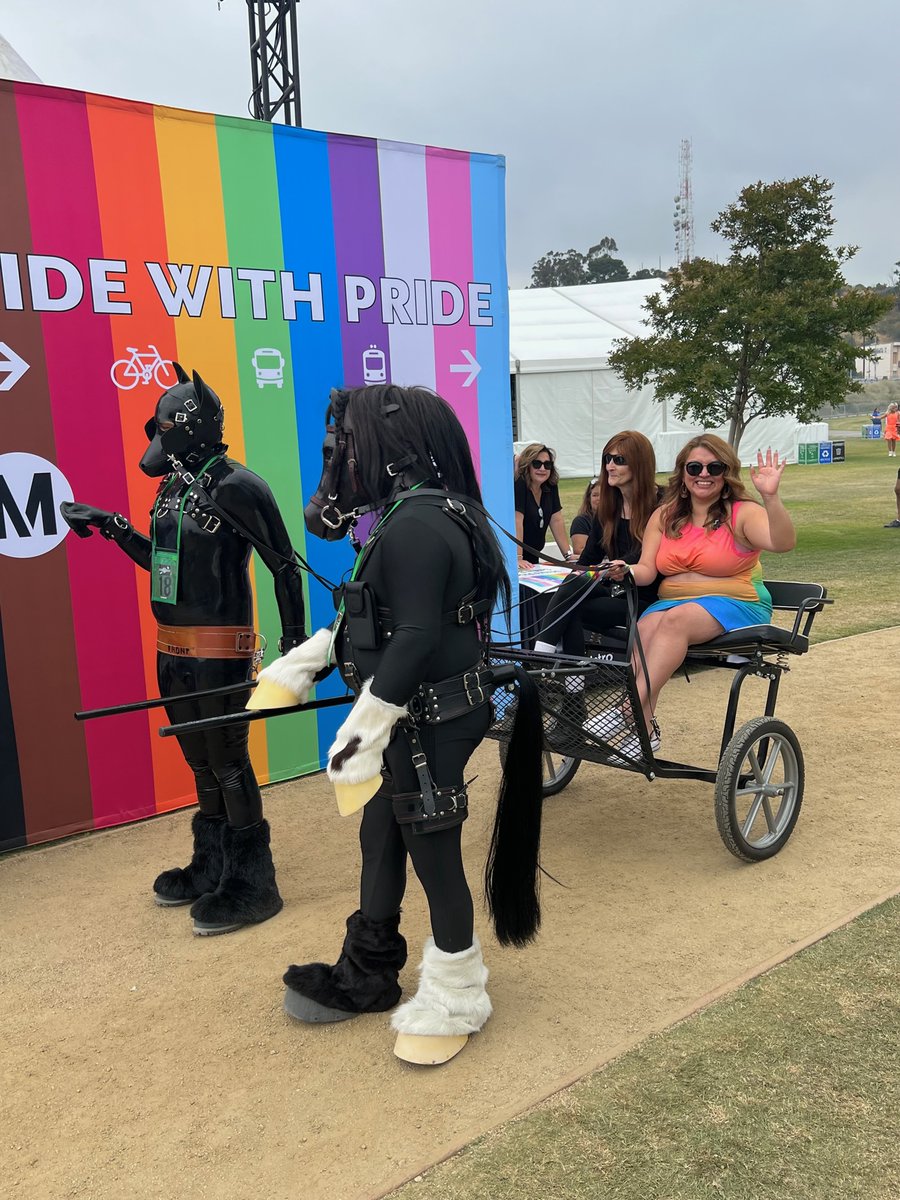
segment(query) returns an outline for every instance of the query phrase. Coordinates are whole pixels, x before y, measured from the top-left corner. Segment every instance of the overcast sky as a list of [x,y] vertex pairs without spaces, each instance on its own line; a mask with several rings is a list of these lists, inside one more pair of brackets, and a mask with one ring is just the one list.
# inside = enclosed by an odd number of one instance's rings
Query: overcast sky
[[[509,273],[512,287],[528,283],[532,263],[549,249],[587,248],[604,236],[613,236],[628,267],[671,265],[674,257],[673,200],[678,190],[680,140],[692,138],[695,253],[713,257],[722,250],[708,223],[747,183],[817,173],[835,182],[836,240],[861,247],[845,273],[852,282],[887,281],[899,254],[900,161],[895,136],[899,47],[896,0],[438,0],[299,0],[303,123],[312,128],[504,154],[507,160]],[[227,114],[246,115],[250,80],[246,0],[152,0],[0,0],[0,31],[45,83]]]

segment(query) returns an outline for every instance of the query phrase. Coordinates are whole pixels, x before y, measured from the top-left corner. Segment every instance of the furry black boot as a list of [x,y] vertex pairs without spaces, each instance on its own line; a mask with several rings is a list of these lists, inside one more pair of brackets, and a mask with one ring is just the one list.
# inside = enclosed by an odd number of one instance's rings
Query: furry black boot
[[225,823],[222,840],[224,859],[222,874],[215,890],[197,900],[191,908],[195,933],[206,936],[230,932],[250,924],[260,923],[276,915],[284,905],[276,884],[274,865],[270,849],[270,828],[267,821],[263,820],[257,824],[239,830]]
[[388,1011],[398,1003],[402,995],[397,978],[407,959],[406,941],[399,931],[400,914],[381,921],[373,921],[357,911],[347,919],[347,931],[339,960],[333,967],[319,962],[289,967],[284,977],[286,988],[284,1003],[285,1011],[294,1018],[312,1023],[319,1023],[344,1020],[363,1013]]
[[206,893],[216,891],[223,869],[222,837],[225,824],[224,817],[208,817],[197,811],[192,819],[193,853],[191,861],[185,868],[175,868],[162,872],[153,883],[154,898],[157,904],[163,906],[178,906],[191,903]]

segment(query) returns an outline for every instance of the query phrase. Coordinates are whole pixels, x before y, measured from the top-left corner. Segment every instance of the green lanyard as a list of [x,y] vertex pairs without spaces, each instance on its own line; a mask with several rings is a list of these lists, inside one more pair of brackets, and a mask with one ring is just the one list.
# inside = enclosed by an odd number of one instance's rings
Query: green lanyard
[[[162,549],[157,545],[156,532],[157,513],[160,502],[169,490],[181,477],[176,474],[165,487],[155,502],[151,518],[151,600],[160,603],[177,604],[181,533],[185,506],[194,484],[188,485],[181,499],[178,512],[175,549]],[[201,478],[208,468],[224,455],[216,453],[205,463],[198,473],[196,479]]]
[[[370,533],[365,544],[361,549],[356,558],[350,577],[350,582],[354,581],[364,559],[373,537],[379,531],[390,516],[403,501],[404,497],[396,501],[391,507],[379,520]],[[327,665],[331,666],[334,648],[342,623],[344,612],[344,604],[343,599],[339,607],[333,630],[328,652]],[[424,480],[407,490],[413,491],[424,485]]]

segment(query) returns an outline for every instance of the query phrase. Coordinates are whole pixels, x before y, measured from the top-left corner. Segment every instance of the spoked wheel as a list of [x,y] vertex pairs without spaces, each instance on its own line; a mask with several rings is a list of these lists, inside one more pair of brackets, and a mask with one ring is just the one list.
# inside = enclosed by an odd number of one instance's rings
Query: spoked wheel
[[769,717],[758,717],[742,725],[728,745],[719,764],[715,790],[715,811],[718,830],[727,848],[736,856],[747,861],[761,861],[778,853],[790,837],[799,815],[802,802],[805,772],[802,752],[794,732],[782,721]]
[[[551,750],[545,745],[542,756],[542,793],[545,798],[553,796],[562,791],[573,779],[581,763],[580,759],[562,755]],[[508,748],[507,742],[501,742],[499,746],[501,765],[505,765]]]

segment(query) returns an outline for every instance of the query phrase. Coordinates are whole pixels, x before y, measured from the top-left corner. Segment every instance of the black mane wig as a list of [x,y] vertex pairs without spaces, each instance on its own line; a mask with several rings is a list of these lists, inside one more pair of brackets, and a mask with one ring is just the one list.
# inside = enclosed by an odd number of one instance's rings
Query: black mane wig
[[[346,413],[353,435],[359,487],[370,504],[388,496],[397,481],[386,472],[388,464],[412,459],[402,470],[405,484],[424,482],[429,487],[441,488],[463,500],[467,497],[483,503],[468,441],[457,415],[443,398],[424,387],[403,387],[389,384],[357,388],[333,397],[331,408],[338,421]],[[480,512],[469,510],[475,522],[474,545],[479,564],[479,599],[487,600],[492,611],[499,597],[508,612],[511,605],[511,587],[506,565],[496,536]]]

